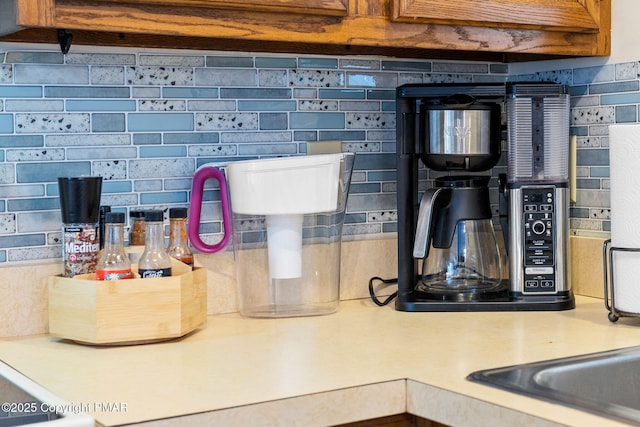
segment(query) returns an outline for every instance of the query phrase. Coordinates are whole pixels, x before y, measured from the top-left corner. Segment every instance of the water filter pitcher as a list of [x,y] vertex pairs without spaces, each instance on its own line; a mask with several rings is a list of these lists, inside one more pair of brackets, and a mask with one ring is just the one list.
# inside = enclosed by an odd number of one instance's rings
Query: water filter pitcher
[[[194,248],[203,253],[214,253],[222,250],[233,237],[239,310],[242,314],[254,317],[281,317],[331,313],[337,309],[339,294],[341,237],[349,185],[355,154],[341,153],[231,162],[224,165],[224,174],[218,167],[206,165],[198,169],[194,177],[189,222],[189,238]],[[200,216],[204,183],[210,177],[220,182],[222,212],[224,232],[222,240],[212,245],[203,242],[199,234]]]

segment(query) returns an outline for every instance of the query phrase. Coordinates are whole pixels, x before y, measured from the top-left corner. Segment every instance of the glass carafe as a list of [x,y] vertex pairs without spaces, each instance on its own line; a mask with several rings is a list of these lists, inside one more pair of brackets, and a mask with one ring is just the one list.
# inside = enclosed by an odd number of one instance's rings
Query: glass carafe
[[496,237],[491,219],[481,219],[479,220],[465,220],[457,222],[450,247],[446,248],[430,247],[429,256],[423,261],[422,280],[418,290],[439,294],[443,299],[466,300],[482,298],[482,294],[496,292],[502,288],[502,273],[500,256]]
[[424,192],[420,202],[413,254],[414,258],[422,261],[422,275],[415,288],[416,292],[423,293],[418,297],[432,300],[455,301],[473,301],[501,297],[507,287],[502,282],[501,259],[493,226],[488,185],[490,176],[447,176],[436,178],[434,187]]

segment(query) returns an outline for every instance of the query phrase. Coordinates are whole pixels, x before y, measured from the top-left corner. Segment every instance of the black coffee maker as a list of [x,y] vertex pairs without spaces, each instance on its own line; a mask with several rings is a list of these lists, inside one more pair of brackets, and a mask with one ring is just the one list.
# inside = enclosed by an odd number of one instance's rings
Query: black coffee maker
[[[505,84],[429,84],[423,85],[405,85],[398,88],[396,96],[397,138],[398,286],[396,309],[404,311],[484,311],[507,310],[557,310],[574,308],[573,296],[566,292],[528,294],[519,291],[509,277],[508,261],[501,253],[494,228],[490,194],[491,171],[499,163],[506,126],[503,111],[508,90]],[[512,241],[509,216],[513,214],[508,190],[504,186],[493,200],[500,199],[500,211],[506,247]],[[418,188],[429,174],[436,174],[431,188]],[[528,270],[543,272],[534,266]],[[532,246],[533,250],[543,250]]]

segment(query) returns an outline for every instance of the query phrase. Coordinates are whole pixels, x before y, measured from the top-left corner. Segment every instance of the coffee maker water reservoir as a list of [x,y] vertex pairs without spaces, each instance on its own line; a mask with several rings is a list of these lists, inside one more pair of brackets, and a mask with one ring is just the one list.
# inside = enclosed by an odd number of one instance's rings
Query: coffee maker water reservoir
[[568,263],[569,157],[569,117],[570,101],[566,86],[553,84],[521,84],[507,85],[506,104],[508,123],[508,173],[500,177],[502,211],[509,211],[508,220],[502,222],[508,224],[509,236],[511,290],[514,295],[520,297],[542,297],[553,300],[574,302],[569,287],[570,281]]

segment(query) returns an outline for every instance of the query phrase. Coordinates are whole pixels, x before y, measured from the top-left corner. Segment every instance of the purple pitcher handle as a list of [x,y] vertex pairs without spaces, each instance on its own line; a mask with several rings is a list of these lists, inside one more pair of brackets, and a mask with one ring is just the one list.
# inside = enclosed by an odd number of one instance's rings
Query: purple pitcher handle
[[[205,166],[198,169],[194,175],[192,183],[191,197],[187,230],[188,237],[193,247],[200,252],[208,254],[215,253],[225,248],[228,243],[231,236],[231,229],[230,210],[226,180],[224,175],[218,168],[211,166]],[[223,235],[222,239],[217,243],[213,245],[209,245],[203,242],[199,233],[202,203],[205,180],[212,178],[219,182],[222,213]]]

